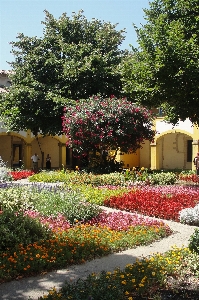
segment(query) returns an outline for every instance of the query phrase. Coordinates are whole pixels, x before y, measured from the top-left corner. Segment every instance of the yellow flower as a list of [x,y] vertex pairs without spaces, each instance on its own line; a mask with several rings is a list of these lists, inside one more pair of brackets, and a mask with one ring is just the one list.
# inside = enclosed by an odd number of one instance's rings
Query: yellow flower
[[126,290],[125,295],[129,295],[129,292],[127,291]]

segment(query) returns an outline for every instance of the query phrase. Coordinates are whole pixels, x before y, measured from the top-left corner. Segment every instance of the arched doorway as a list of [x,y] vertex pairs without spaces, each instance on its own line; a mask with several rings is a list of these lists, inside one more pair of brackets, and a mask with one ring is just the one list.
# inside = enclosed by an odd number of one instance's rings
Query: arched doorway
[[156,141],[157,152],[156,152],[158,159],[159,169],[171,170],[178,169],[180,170],[183,169],[187,170],[192,168],[192,142],[193,140],[191,136],[187,134],[180,132],[175,131],[171,131],[161,135]]
[[3,160],[7,165],[8,167],[15,168],[19,168],[22,166],[24,159],[24,145],[25,147],[24,139],[18,136],[9,134],[2,134],[4,135],[0,135],[0,155]]

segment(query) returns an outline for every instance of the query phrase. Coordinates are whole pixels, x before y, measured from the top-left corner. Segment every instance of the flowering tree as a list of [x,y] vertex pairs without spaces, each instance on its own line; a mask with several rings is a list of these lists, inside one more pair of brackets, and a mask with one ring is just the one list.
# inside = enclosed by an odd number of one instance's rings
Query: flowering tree
[[134,152],[141,147],[141,143],[145,140],[153,141],[155,132],[152,128],[153,122],[153,117],[149,110],[145,109],[146,108],[136,106],[126,99],[127,98],[118,99],[113,96],[109,98],[103,98],[98,96],[94,96],[87,100],[77,100],[74,105],[66,106],[64,110],[63,123],[63,129],[68,139],[67,146],[72,147],[79,157],[86,155],[91,151],[95,152],[97,149],[101,154],[101,159],[103,159],[103,152],[111,149],[115,149],[115,156],[118,149],[123,152]]

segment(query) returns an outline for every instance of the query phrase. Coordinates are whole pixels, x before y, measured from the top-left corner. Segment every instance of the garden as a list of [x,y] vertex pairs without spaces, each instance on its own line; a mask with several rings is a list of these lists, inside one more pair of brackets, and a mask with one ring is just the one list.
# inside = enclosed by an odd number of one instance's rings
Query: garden
[[[0,195],[0,228],[1,232],[0,251],[1,260],[0,271],[0,283],[10,281],[29,276],[35,276],[44,272],[66,268],[73,264],[82,264],[89,260],[143,245],[147,245],[155,241],[172,235],[172,231],[166,223],[166,219],[185,224],[199,226],[199,182],[194,172],[164,172],[156,171],[152,172],[143,168],[139,170],[127,170],[117,173],[97,175],[80,171],[59,170],[46,172],[42,171],[36,174],[25,170],[9,171],[2,166],[1,170]],[[197,282],[199,271],[198,257],[199,251],[199,230],[196,229],[190,239],[188,248],[174,248],[164,254],[157,254],[126,266],[124,270],[117,269],[113,272],[102,272],[98,274],[90,274],[86,280],[79,280],[74,283],[63,283],[62,289],[58,291],[55,288],[39,299],[86,299],[126,299],[130,300],[141,299],[198,299],[199,295]],[[180,282],[188,282],[188,277],[195,284],[181,286]],[[20,184],[21,178],[28,178],[28,183]],[[106,207],[117,208],[114,212],[107,211]]]

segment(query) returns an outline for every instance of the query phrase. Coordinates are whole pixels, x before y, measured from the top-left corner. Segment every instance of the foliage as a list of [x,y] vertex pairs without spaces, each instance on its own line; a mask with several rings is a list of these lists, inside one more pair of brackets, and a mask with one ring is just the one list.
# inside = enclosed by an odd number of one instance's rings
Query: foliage
[[56,217],[60,214],[63,214],[71,224],[75,223],[77,221],[85,221],[90,219],[98,214],[102,210],[94,204],[90,203],[86,203],[84,196],[80,191],[77,191],[66,188],[67,189],[62,189],[58,186],[49,189],[44,186],[32,186],[0,189],[0,208],[3,210],[7,209],[16,211],[21,210],[26,211],[24,210],[34,209],[39,212],[43,216],[47,216],[52,215]]
[[199,67],[198,63],[199,57],[198,44],[199,46],[199,18],[198,20],[199,7],[198,0],[154,0],[149,3],[150,9],[144,9],[146,23],[139,28],[134,26],[137,33],[139,49],[133,49],[133,54],[123,63],[124,91],[131,94],[132,99],[137,99],[138,102],[147,107],[162,107],[163,111],[167,116],[167,120],[174,124],[181,120],[188,118],[193,122],[199,124],[199,87],[198,83]]
[[176,183],[177,179],[178,178],[176,174],[172,172],[165,172],[167,173],[161,172],[163,173],[155,173],[150,175],[148,179],[148,181],[149,181],[151,185],[172,185]]
[[6,164],[1,157],[0,155],[0,184],[1,182],[10,181],[12,179],[9,173],[9,171],[7,167],[6,168]]
[[4,210],[0,215],[0,230],[1,234],[0,247],[0,251],[4,251],[10,249],[16,249],[16,246],[20,244],[27,245],[33,243],[42,239],[46,239],[50,237],[51,233],[49,229],[41,224],[37,219],[33,219],[29,217],[24,215],[20,212],[15,213],[12,211]]
[[102,161],[103,159],[104,151],[110,161],[111,159],[109,153],[106,154],[106,151],[114,149],[116,150],[112,158],[114,161],[117,150],[124,152],[136,152],[137,149],[141,147],[141,143],[146,139],[146,140],[152,141],[156,132],[152,129],[153,123],[153,117],[150,111],[144,108],[132,104],[131,102],[124,98],[118,99],[114,96],[107,98],[97,96],[93,96],[88,100],[78,100],[74,106],[69,105],[65,107],[63,121],[63,130],[68,139],[67,144],[68,146],[72,147],[77,156],[86,156],[90,151],[94,152],[98,151]]
[[[155,297],[162,294],[163,288],[168,290],[167,281],[170,278],[174,279],[179,275],[177,271],[184,260],[185,262],[189,254],[190,256],[190,251],[186,248],[178,249],[180,248],[173,248],[173,249],[163,254],[156,254],[148,258],[145,258],[138,260],[133,264],[129,264],[122,270],[118,268],[111,272],[106,272],[104,271],[99,274],[94,273],[85,279],[80,279],[72,283],[66,282],[59,292],[55,288],[49,291],[49,294],[39,298],[39,300],[46,299],[51,300],[60,299],[64,300],[69,299],[73,300],[80,299],[84,300],[91,299],[118,299],[122,300],[129,299],[129,300],[136,299],[164,299]],[[118,296],[114,297],[118,291]],[[188,269],[184,266],[185,271]],[[188,298],[180,298],[184,300]]]
[[0,191],[0,210],[11,210],[15,212],[16,211],[22,210],[23,211],[34,207],[34,202],[37,198],[37,194],[33,193],[32,192],[31,190],[26,187],[11,185],[12,186],[8,186],[5,188],[1,188]]
[[96,175],[92,173],[73,171],[75,172],[70,172],[66,170],[66,172],[58,171],[60,172],[42,172],[29,177],[29,181],[32,182],[63,182],[67,184],[68,185],[84,184],[88,185],[90,184],[93,186],[103,186],[108,185],[123,186],[125,182],[123,174],[119,173],[115,173],[99,175]]
[[193,207],[199,202],[198,195],[198,188],[181,187],[175,186],[168,187],[170,186],[154,187],[146,186],[141,189],[135,188],[131,191],[118,196],[114,196],[110,197],[104,201],[104,205],[110,207],[122,210],[133,212],[137,212],[146,215],[174,221],[179,222],[179,213],[182,209],[187,208]]
[[90,184],[85,185],[81,184],[82,185],[74,185],[73,184],[72,189],[75,190],[78,194],[79,192],[84,195],[84,197],[85,201],[99,205],[103,205],[105,199],[107,199],[112,196],[116,195],[120,195],[128,191],[130,189],[129,188],[111,185],[94,186]]
[[199,229],[195,229],[195,231],[191,237],[190,238],[189,248],[191,252],[195,252],[195,253],[199,254]]
[[11,64],[13,72],[10,77],[12,84],[8,93],[2,93],[3,101],[1,101],[0,114],[3,119],[5,127],[11,131],[15,131],[31,129],[34,134],[40,133],[53,135],[62,132],[61,117],[63,114],[63,107],[67,102],[70,106],[71,101],[81,98],[85,99],[94,94],[100,93],[105,96],[115,93],[119,97],[121,89],[121,76],[118,68],[123,56],[127,55],[126,51],[121,50],[119,47],[124,39],[125,30],[116,30],[117,24],[113,24],[95,19],[88,21],[82,11],[73,14],[71,18],[64,13],[59,19],[55,19],[49,12],[45,10],[44,32],[43,37],[30,37],[26,36],[22,33],[18,34],[17,41],[12,42],[12,53],[15,59]]
[[31,176],[28,179],[29,182],[39,182],[54,183],[58,183],[60,182],[67,183],[70,176],[68,171],[64,172],[66,171],[61,170],[55,171],[51,171],[47,172],[43,170],[44,171],[42,171]]

